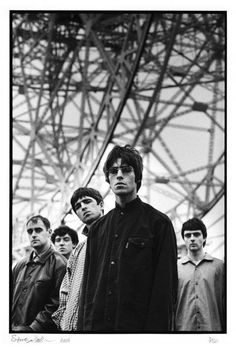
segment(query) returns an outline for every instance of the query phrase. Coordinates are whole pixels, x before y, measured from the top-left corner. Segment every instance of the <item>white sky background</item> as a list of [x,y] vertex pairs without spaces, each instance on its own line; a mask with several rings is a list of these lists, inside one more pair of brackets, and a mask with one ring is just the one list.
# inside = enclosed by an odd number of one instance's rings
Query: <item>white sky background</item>
[[[2,281],[1,294],[1,319],[0,323],[1,335],[0,341],[2,349],[15,348],[26,348],[26,346],[38,346],[33,343],[26,345],[22,342],[18,344],[12,341],[12,335],[8,334],[8,320],[9,298],[8,294],[9,268],[9,153],[9,44],[9,10],[77,10],[81,9],[88,10],[152,10],[207,11],[224,10],[228,11],[227,16],[227,75],[228,79],[227,86],[228,117],[227,126],[227,213],[227,268],[228,290],[227,300],[228,304],[228,335],[210,335],[206,334],[196,335],[81,335],[48,335],[44,337],[44,342],[39,346],[52,348],[61,347],[94,349],[126,349],[131,347],[137,349],[156,349],[165,344],[174,349],[182,348],[205,349],[208,345],[222,349],[228,349],[235,348],[236,342],[234,337],[235,329],[235,315],[236,311],[235,298],[236,293],[235,286],[235,262],[233,258],[235,254],[235,243],[236,233],[232,222],[235,215],[233,211],[233,199],[235,202],[235,186],[233,182],[233,177],[235,173],[235,153],[236,148],[235,141],[236,137],[235,116],[235,106],[236,92],[234,86],[236,78],[236,58],[235,54],[236,38],[236,5],[232,5],[233,1],[212,1],[200,0],[193,2],[180,0],[176,2],[167,0],[163,2],[153,1],[140,1],[133,6],[131,1],[120,0],[116,2],[101,1],[88,1],[84,2],[74,1],[50,1],[41,0],[40,2],[10,0],[0,2],[0,22],[1,44],[0,62],[1,72],[0,99],[1,103],[1,124],[0,151],[1,171],[0,192],[2,196],[0,215],[1,215],[2,231],[1,277]],[[70,343],[62,344],[61,339],[69,339]],[[216,340],[215,344],[210,343],[210,337]],[[34,339],[34,335],[27,335],[29,340]]]

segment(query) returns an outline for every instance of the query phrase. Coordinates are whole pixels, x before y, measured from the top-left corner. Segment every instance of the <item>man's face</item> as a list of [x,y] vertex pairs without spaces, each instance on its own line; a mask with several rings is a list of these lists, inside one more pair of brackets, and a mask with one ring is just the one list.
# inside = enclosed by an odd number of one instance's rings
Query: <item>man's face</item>
[[135,180],[135,175],[133,167],[129,165],[126,163],[122,163],[122,160],[119,158],[112,166],[109,170],[109,180],[111,188],[115,195],[120,196],[128,196],[135,197],[137,193],[137,186]]
[[38,221],[30,221],[27,225],[27,231],[29,239],[31,245],[35,250],[39,252],[43,250],[49,245],[50,241],[49,242],[50,234],[50,229],[46,229],[45,225],[41,219],[35,219]]
[[56,250],[60,252],[60,253],[66,257],[70,257],[69,256],[75,246],[75,244],[73,244],[72,240],[69,234],[66,234],[62,236],[57,235],[55,238],[55,242],[54,245]]
[[102,215],[103,208],[103,204],[101,201],[98,205],[97,200],[92,197],[88,196],[84,196],[84,197],[78,199],[76,203],[75,204],[75,210],[77,215],[82,222],[87,225],[90,225]]
[[184,239],[186,246],[189,251],[195,252],[201,250],[205,241],[205,240],[201,231],[202,230],[185,230],[184,233]]

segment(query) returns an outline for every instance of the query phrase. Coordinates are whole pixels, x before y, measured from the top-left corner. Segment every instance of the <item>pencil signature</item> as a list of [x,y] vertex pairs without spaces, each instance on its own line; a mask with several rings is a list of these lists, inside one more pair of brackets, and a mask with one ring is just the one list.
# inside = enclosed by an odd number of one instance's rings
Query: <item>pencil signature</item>
[[11,342],[18,343],[38,343],[51,342],[54,340],[50,340],[44,337],[45,336],[41,336],[25,337],[24,335],[24,337],[17,335],[12,335],[11,338]]

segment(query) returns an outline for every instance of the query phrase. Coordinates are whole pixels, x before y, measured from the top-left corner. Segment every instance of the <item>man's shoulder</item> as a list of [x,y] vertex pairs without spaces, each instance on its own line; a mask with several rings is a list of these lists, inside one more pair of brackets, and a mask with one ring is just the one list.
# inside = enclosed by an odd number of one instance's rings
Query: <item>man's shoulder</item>
[[65,265],[65,267],[67,263],[67,259],[60,253],[54,249],[52,249],[51,256],[54,260],[55,258],[56,263],[60,265]]
[[16,263],[13,268],[13,271],[15,271],[19,270],[25,266],[28,261],[29,258],[28,257],[24,257]]
[[79,242],[72,252],[70,257],[69,260],[70,260],[74,259],[77,255],[81,253],[82,250],[86,247],[87,241],[87,237],[81,242]]
[[206,252],[206,257],[213,262],[215,266],[220,267],[224,267],[224,261],[218,258],[214,257],[207,253]]
[[191,261],[190,260],[188,256],[186,255],[181,256],[179,259],[178,257],[177,264],[177,265],[182,267],[183,265],[183,267],[187,265],[185,264]]
[[93,229],[103,225],[103,224],[107,222],[107,220],[109,220],[112,215],[114,211],[114,209],[111,209],[111,210],[97,220],[91,225],[90,229]]
[[142,206],[144,211],[148,212],[154,218],[164,222],[171,222],[169,217],[164,213],[160,211],[151,205],[145,202],[141,201],[141,206]]

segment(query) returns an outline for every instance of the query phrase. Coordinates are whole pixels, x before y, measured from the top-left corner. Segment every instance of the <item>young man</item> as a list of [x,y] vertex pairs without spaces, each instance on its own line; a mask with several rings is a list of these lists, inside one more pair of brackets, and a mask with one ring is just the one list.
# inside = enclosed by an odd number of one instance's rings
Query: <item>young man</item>
[[212,332],[225,330],[224,312],[225,308],[224,303],[224,262],[205,253],[203,248],[206,244],[207,232],[205,225],[199,218],[192,218],[183,224],[181,233],[187,248],[187,255],[182,258],[178,263],[178,275],[179,281],[175,325],[175,331],[191,331],[195,332],[204,331],[208,331]]
[[177,292],[177,254],[176,239],[173,227],[168,217],[151,206],[141,201],[137,194],[141,185],[143,168],[142,159],[138,151],[127,145],[123,147],[115,146],[108,156],[103,169],[108,183],[115,195],[116,207],[95,223],[91,228],[87,243],[87,248],[80,315],[83,326],[83,331],[96,332],[167,332],[171,330],[173,315],[173,310]]
[[56,328],[51,318],[52,313],[58,308],[59,302],[59,290],[61,283],[66,271],[66,260],[62,255],[55,251],[50,242],[51,229],[50,228],[50,221],[39,214],[30,218],[26,224],[26,227],[30,243],[33,249],[32,253],[30,254],[29,258],[23,258],[20,262],[16,264],[13,270],[12,296],[12,331],[39,332],[54,332]]
[[62,225],[55,229],[51,236],[51,239],[54,245],[56,250],[60,252],[68,260],[71,253],[78,243],[79,241],[77,232],[71,228],[65,225]]
[[[66,331],[77,331],[81,329],[78,319],[78,311],[80,295],[84,269],[84,264],[86,249],[86,239],[74,249],[68,261],[66,274],[63,280],[60,290],[60,305],[57,311],[53,315],[53,319],[59,330]],[[72,208],[81,221],[85,224],[85,226],[82,233],[87,237],[89,233],[89,229],[93,222],[94,222],[103,215],[104,208],[103,207],[103,199],[100,193],[96,190],[92,188],[80,187],[73,194],[71,201]]]

